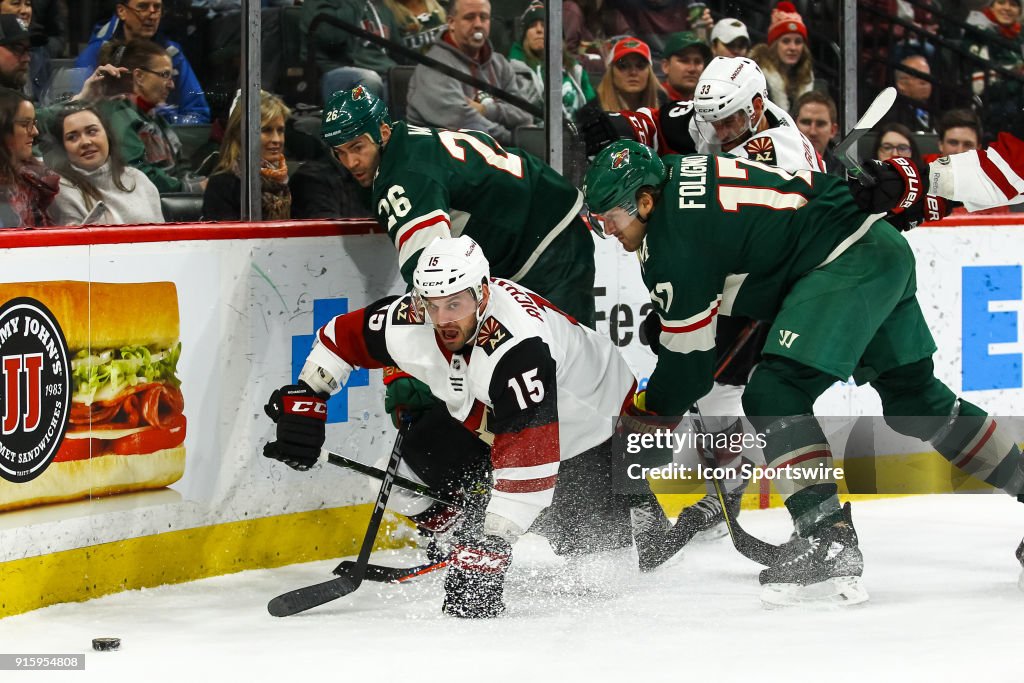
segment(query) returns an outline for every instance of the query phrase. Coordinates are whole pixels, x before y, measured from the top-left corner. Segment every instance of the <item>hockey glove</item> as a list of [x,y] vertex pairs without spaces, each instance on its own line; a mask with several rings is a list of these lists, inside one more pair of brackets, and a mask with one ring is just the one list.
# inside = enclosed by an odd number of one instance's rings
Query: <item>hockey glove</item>
[[485,536],[481,538],[460,538],[454,546],[448,562],[448,569],[445,581],[445,597],[442,610],[445,614],[463,618],[493,618],[504,612],[503,591],[506,573],[511,561],[511,545],[503,539],[496,536]]
[[402,423],[402,417],[406,414],[412,423],[425,412],[435,406],[438,402],[426,384],[395,367],[387,367],[384,372],[384,381],[386,388],[384,408],[391,416],[394,425],[397,429]]
[[888,213],[897,214],[905,211],[922,202],[927,190],[928,167],[926,163],[920,170],[911,159],[903,157],[895,157],[886,161],[868,160],[864,165],[864,175],[851,178],[847,183],[856,202],[863,209],[871,213]]
[[656,310],[652,310],[642,323],[642,328],[643,334],[641,338],[644,343],[648,346],[653,353],[657,355],[660,351],[661,318]]
[[595,100],[580,108],[575,115],[579,131],[585,142],[587,157],[593,157],[609,144],[619,139],[634,139],[634,130],[628,121],[619,114],[604,111],[599,101]]
[[289,385],[274,391],[265,407],[266,414],[277,424],[276,440],[265,444],[263,453],[265,457],[278,460],[299,471],[306,471],[316,463],[325,439],[325,431],[327,415],[326,394],[317,393],[301,380],[297,385]]

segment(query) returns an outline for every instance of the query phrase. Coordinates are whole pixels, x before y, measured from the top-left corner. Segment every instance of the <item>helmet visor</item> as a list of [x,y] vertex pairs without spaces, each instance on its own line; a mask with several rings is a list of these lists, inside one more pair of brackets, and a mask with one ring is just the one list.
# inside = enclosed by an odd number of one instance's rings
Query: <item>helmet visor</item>
[[590,214],[591,224],[599,226],[604,234],[610,235],[623,230],[629,226],[635,219],[638,213],[636,207],[632,204],[627,207],[619,206],[614,207],[602,214]]
[[706,143],[713,145],[727,145],[741,140],[752,131],[751,118],[745,110],[740,110],[715,121],[707,121],[699,115],[695,117],[698,131]]
[[434,297],[425,297],[419,294],[414,295],[414,301],[429,322],[436,327],[460,323],[477,314],[478,303],[471,289],[466,289],[450,296]]

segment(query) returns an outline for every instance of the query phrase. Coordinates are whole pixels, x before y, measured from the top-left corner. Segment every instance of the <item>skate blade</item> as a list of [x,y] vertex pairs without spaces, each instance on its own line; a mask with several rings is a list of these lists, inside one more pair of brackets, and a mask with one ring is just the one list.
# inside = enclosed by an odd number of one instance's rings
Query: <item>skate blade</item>
[[795,606],[813,606],[824,605],[847,606],[859,604],[868,600],[869,596],[859,576],[835,577],[834,578],[807,586],[796,584],[767,584],[762,587],[761,600],[764,606],[768,608]]
[[709,528],[697,533],[693,538],[693,542],[702,543],[707,543],[715,541],[725,537],[729,534],[727,525],[722,521]]

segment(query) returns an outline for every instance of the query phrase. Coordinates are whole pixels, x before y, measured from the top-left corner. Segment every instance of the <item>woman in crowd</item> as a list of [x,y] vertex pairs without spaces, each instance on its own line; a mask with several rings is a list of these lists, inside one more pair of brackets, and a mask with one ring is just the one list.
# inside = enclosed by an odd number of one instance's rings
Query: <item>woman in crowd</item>
[[[975,28],[965,34],[965,42],[972,53],[989,60],[995,65],[1019,74],[1024,74],[1024,35],[1021,30],[1021,0],[996,0],[980,11],[971,12],[967,19],[967,24]],[[1019,82],[999,76],[995,72],[978,69],[972,73],[973,92],[982,98],[985,107],[981,108],[984,125],[991,130],[1011,130],[1019,134],[1023,127],[1021,109],[1024,104],[1024,90]]]
[[898,123],[887,123],[880,130],[873,149],[872,158],[882,161],[895,157],[904,157],[911,158],[920,169],[922,163],[921,156],[913,133],[905,125]]
[[154,42],[143,39],[135,39],[126,42],[110,41],[100,50],[99,63],[112,65],[122,73],[119,78],[107,78],[106,98],[97,105],[110,124],[110,129],[119,140],[121,152],[127,164],[139,169],[150,179],[160,192],[203,192],[207,179],[194,177],[179,158],[181,144],[167,121],[154,110],[165,101],[174,86],[172,60],[164,48]]
[[[284,141],[285,123],[291,112],[281,99],[265,91],[261,91],[260,115],[261,163],[260,167],[262,216],[264,220],[290,219],[292,199],[288,183],[288,169],[284,157]],[[203,199],[203,219],[212,221],[239,220],[241,216],[241,188],[240,167],[241,145],[241,108],[236,101],[230,114],[217,165],[209,180]]]
[[33,146],[38,133],[34,106],[22,93],[5,88],[0,88],[0,133],[4,142],[0,147],[0,202],[6,209],[0,216],[4,227],[45,227],[53,225],[48,210],[59,189],[59,177],[33,156]]
[[771,12],[771,22],[767,35],[767,42],[753,47],[751,57],[761,67],[767,82],[769,99],[785,110],[795,115],[791,110],[799,96],[813,88],[814,80],[812,57],[807,44],[807,29],[800,15],[791,3],[785,1],[779,3]]
[[[509,52],[510,63],[517,77],[517,84],[526,99],[542,107],[544,103],[544,77],[545,7],[541,2],[535,0],[529,6],[520,19],[521,39],[512,45]],[[588,101],[594,98],[596,94],[583,67],[565,50],[563,54],[562,91],[563,110],[566,116],[570,116]]]
[[649,46],[637,38],[628,37],[618,41],[613,48],[609,67],[597,88],[597,96],[604,111],[636,110],[644,107],[657,107],[668,99],[658,82],[651,64],[651,54]]
[[447,15],[443,7],[435,0],[384,0],[384,4],[390,9],[400,29],[400,39],[405,46],[411,49],[424,52],[439,39],[446,28]]
[[58,141],[54,151],[53,167],[60,176],[60,191],[52,207],[54,221],[61,225],[80,225],[101,200],[106,209],[90,221],[99,224],[143,224],[164,222],[157,188],[140,170],[125,165],[108,125],[95,107],[77,105],[64,108],[54,120],[54,134]]

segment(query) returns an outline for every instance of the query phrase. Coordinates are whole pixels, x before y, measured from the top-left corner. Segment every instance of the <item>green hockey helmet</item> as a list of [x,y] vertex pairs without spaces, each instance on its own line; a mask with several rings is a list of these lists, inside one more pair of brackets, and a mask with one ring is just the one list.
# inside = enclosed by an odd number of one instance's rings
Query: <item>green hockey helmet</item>
[[586,174],[583,190],[590,211],[597,214],[603,214],[616,207],[622,208],[630,215],[636,215],[636,193],[641,187],[648,186],[660,188],[667,178],[665,166],[657,155],[647,146],[631,140],[619,140],[609,145],[596,156]]
[[341,145],[363,134],[368,134],[377,144],[381,144],[380,124],[384,123],[390,125],[391,121],[386,104],[369,90],[360,84],[353,89],[337,91],[331,95],[324,109],[321,125],[321,135],[329,146],[334,147]]

